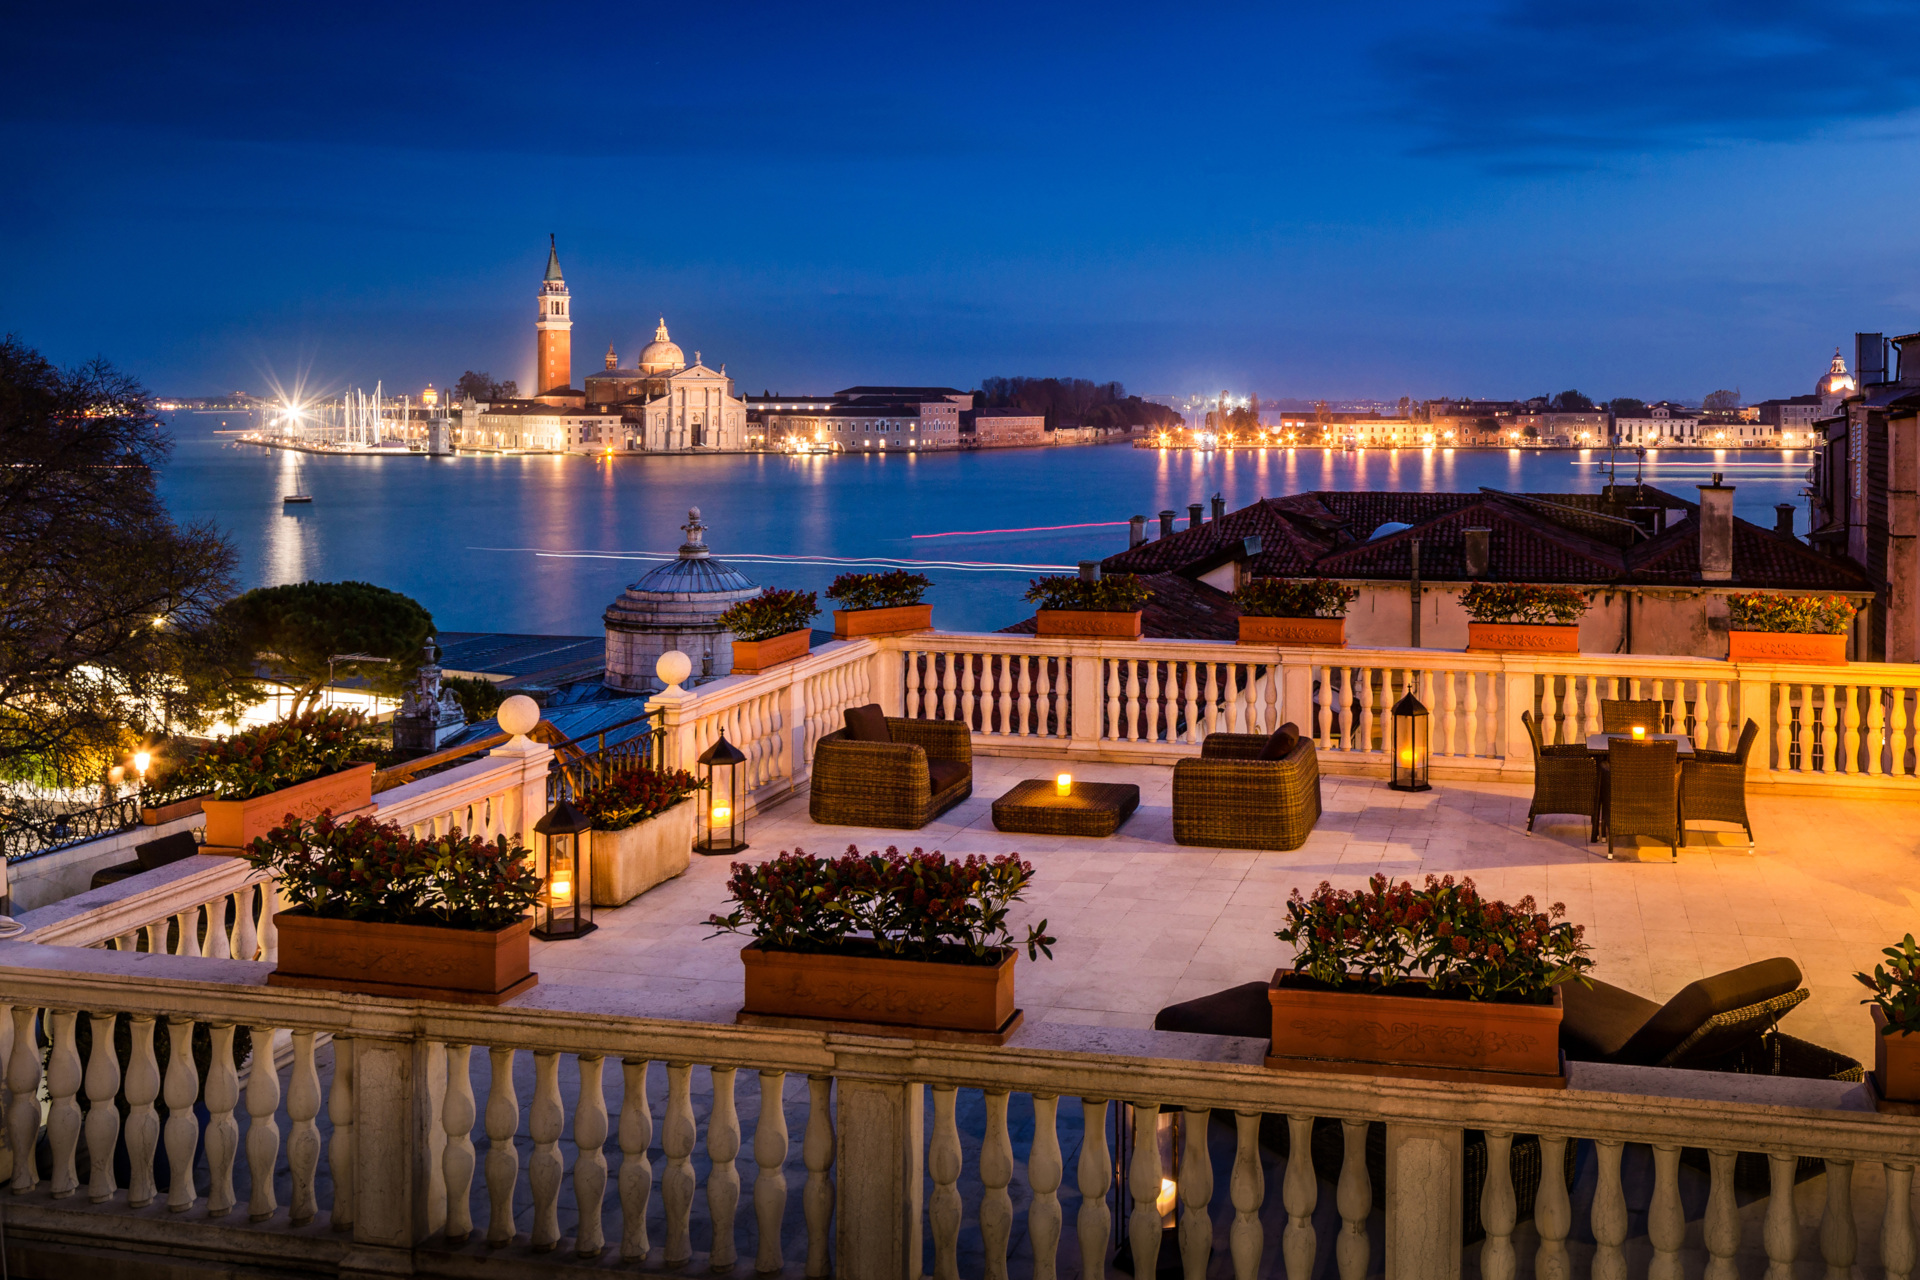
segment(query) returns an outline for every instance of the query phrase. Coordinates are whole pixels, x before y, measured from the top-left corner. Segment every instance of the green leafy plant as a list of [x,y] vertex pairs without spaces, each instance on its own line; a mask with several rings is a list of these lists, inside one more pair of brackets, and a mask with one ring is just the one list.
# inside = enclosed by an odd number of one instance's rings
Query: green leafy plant
[[1887,1020],[1882,1035],[1906,1033],[1920,1034],[1920,951],[1913,934],[1908,933],[1900,945],[1883,949],[1887,964],[1876,964],[1872,973],[1856,973],[1854,977],[1874,994],[1860,1003],[1878,1005]]
[[413,838],[398,826],[364,816],[337,823],[329,812],[310,822],[292,819],[256,840],[243,856],[257,869],[272,872],[286,901],[319,917],[387,923],[435,925],[478,932],[503,928],[521,919],[542,893],[542,880],[528,851],[502,836],[490,841],[455,830],[434,838]]
[[1258,617],[1304,618],[1314,617],[1335,618],[1344,617],[1349,605],[1359,594],[1358,590],[1327,579],[1254,578],[1249,580],[1233,592],[1233,599],[1244,615]]
[[1581,926],[1564,923],[1565,907],[1557,902],[1542,912],[1530,896],[1512,904],[1482,897],[1471,879],[1427,877],[1423,889],[1376,874],[1363,890],[1337,890],[1324,881],[1309,898],[1295,888],[1287,904],[1288,924],[1275,935],[1296,947],[1294,971],[1334,988],[1351,982],[1386,990],[1404,981],[1423,980],[1435,994],[1478,1001],[1539,1002],[1554,985],[1578,978],[1592,964]]
[[[254,651],[265,656],[274,679],[296,688],[294,711],[305,711],[318,704],[329,681],[356,674],[377,692],[396,694],[416,673],[434,624],[430,613],[407,595],[363,582],[306,582],[253,589],[232,601],[222,615]],[[365,654],[385,661],[374,663],[331,660],[349,654]]]
[[1127,612],[1138,611],[1153,594],[1135,574],[1116,574],[1103,576],[1090,582],[1073,575],[1054,576],[1031,580],[1024,599],[1050,610]]
[[627,771],[581,795],[576,802],[577,809],[593,821],[594,830],[609,831],[622,830],[664,812],[706,788],[706,782],[683,770],[668,771],[642,767]]
[[902,854],[895,848],[863,854],[853,845],[838,859],[785,850],[767,863],[735,863],[727,886],[734,910],[707,919],[717,933],[747,933],[768,949],[810,952],[867,952],[930,961],[997,963],[1015,946],[1025,946],[1030,959],[1052,955],[1046,920],[1028,927],[1024,941],[1016,942],[1007,918],[1012,905],[1022,900],[1033,875],[1033,866],[1012,853],[991,859],[977,855],[951,860],[939,851]]
[[1780,633],[1813,634],[1845,634],[1859,609],[1845,596],[1797,596],[1755,592],[1729,595],[1729,625],[1735,630]]
[[741,640],[750,641],[764,640],[807,628],[811,619],[819,612],[815,593],[768,587],[759,596],[736,603],[718,617],[718,624]]
[[855,573],[839,575],[826,592],[826,596],[848,610],[860,610],[908,606],[922,603],[925,592],[933,586],[932,581],[923,575],[903,570],[897,570],[885,573]]
[[173,774],[173,789],[183,795],[210,794],[220,799],[241,800],[254,798],[344,769],[366,749],[358,734],[365,717],[357,711],[338,709],[313,710],[216,741]]
[[1461,604],[1474,622],[1534,625],[1569,625],[1577,622],[1590,606],[1592,593],[1574,587],[1476,582],[1462,594]]

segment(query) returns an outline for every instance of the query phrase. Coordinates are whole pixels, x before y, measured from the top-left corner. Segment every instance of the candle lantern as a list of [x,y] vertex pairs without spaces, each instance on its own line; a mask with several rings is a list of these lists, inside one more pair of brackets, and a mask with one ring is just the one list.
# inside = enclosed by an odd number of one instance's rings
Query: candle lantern
[[542,837],[545,870],[543,892],[536,903],[533,935],[544,940],[564,940],[583,936],[595,929],[591,897],[591,821],[563,797],[533,828]]
[[1390,789],[1406,791],[1429,791],[1430,729],[1430,715],[1427,708],[1416,698],[1410,688],[1391,709],[1391,766]]
[[1056,794],[1060,796],[1070,796],[1072,792],[1072,776],[1067,773],[1059,773],[1056,778]]
[[1635,725],[1630,728],[1631,736],[1634,741],[1644,741],[1648,732],[1644,725]]
[[722,855],[736,853],[746,849],[740,791],[740,766],[745,764],[747,756],[721,736],[696,762],[704,769],[707,788],[706,835],[695,842],[695,851],[705,855]]
[[[1136,1212],[1152,1213],[1159,1217],[1162,1235],[1153,1275],[1169,1279],[1183,1275],[1184,1268],[1177,1235],[1178,1216],[1182,1210],[1179,1198],[1179,1164],[1184,1155],[1184,1113],[1167,1107],[1156,1112],[1151,1130],[1140,1125],[1137,1107],[1120,1101],[1114,1105],[1113,1127],[1114,1175],[1117,1192],[1110,1237],[1115,1241],[1114,1269],[1140,1279],[1133,1253],[1131,1219]],[[1137,1143],[1152,1142],[1158,1149],[1160,1184],[1151,1206],[1135,1201],[1131,1172]]]

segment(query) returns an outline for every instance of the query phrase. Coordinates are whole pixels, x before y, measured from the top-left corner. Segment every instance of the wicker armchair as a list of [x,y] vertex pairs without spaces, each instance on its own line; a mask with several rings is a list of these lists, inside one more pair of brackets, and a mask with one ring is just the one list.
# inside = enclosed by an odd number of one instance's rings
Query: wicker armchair
[[1687,820],[1738,823],[1747,833],[1750,851],[1755,842],[1747,807],[1745,786],[1749,756],[1760,729],[1754,719],[1747,719],[1735,751],[1727,752],[1696,749],[1693,758],[1683,761],[1681,767],[1681,800]]
[[1601,815],[1599,773],[1598,764],[1583,744],[1543,745],[1540,727],[1529,710],[1521,714],[1532,745],[1535,770],[1535,788],[1527,819],[1527,833],[1532,834],[1536,817],[1546,814],[1580,814],[1589,820],[1590,842],[1599,840]]
[[886,718],[892,742],[849,741],[843,728],[824,736],[815,747],[808,813],[817,824],[916,830],[972,793],[971,742],[969,726],[957,721]]
[[1635,725],[1643,726],[1651,733],[1665,732],[1666,708],[1658,699],[1638,700],[1604,699],[1600,701],[1602,732],[1609,734],[1626,733]]
[[1215,733],[1204,738],[1200,758],[1184,758],[1175,764],[1173,786],[1173,828],[1178,844],[1229,848],[1295,850],[1304,843],[1322,812],[1320,779],[1315,743],[1304,736],[1284,758],[1271,761],[1258,759],[1268,739],[1264,735]]
[[1637,742],[1618,738],[1609,741],[1608,767],[1609,775],[1606,827],[1609,858],[1621,837],[1648,836],[1667,842],[1676,861],[1678,846],[1684,842],[1685,817],[1681,799],[1676,742],[1669,740]]

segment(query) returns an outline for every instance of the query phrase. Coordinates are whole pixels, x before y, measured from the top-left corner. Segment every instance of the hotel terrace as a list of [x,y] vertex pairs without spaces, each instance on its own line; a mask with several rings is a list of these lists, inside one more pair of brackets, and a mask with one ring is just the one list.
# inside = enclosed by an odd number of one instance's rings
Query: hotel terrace
[[[1779,1024],[1796,1041],[1872,1065],[1875,1038],[1854,979],[1920,915],[1920,671],[1907,665],[1776,665],[1628,654],[1522,654],[927,633],[827,643],[796,661],[653,698],[661,760],[688,768],[723,735],[744,752],[745,860],[855,846],[1024,855],[1037,873],[1017,923],[1047,919],[1055,958],[1017,964],[1021,1024],[1000,1047],[901,1034],[740,1024],[741,944],[704,924],[723,905],[729,858],[708,858],[621,908],[600,910],[590,937],[534,945],[538,986],[496,1008],[273,987],[275,888],[238,859],[201,855],[19,913],[25,933],[0,945],[0,1048],[7,1093],[0,1218],[15,1275],[547,1275],[584,1270],[894,1280],[1136,1274],[1200,1277],[1910,1276],[1915,1266],[1912,1184],[1920,1117],[1876,1110],[1868,1083],[1573,1061],[1562,1089],[1267,1067],[1261,1039],[1153,1030],[1161,1008],[1271,975],[1291,954],[1274,936],[1291,891],[1432,873],[1471,877],[1491,895],[1563,902],[1594,948],[1596,978],[1660,1002],[1699,978],[1777,956],[1797,963],[1808,995]],[[1631,837],[1609,857],[1582,817],[1527,818],[1536,776],[1530,721],[1551,745],[1584,742],[1612,697],[1657,701],[1675,732],[1725,751],[1757,724],[1744,778],[1755,839],[1729,823],[1694,826],[1677,852]],[[808,816],[815,747],[853,708],[876,703],[890,716],[956,722],[971,731],[972,795],[913,832],[815,824]],[[1294,722],[1317,753],[1322,813],[1301,847],[1283,852],[1175,843],[1172,770],[1213,732],[1266,733]],[[521,834],[552,804],[552,749],[521,734],[376,794],[377,816],[415,830]],[[1140,807],[1113,836],[1027,836],[996,831],[989,806],[1021,778],[1135,784]],[[1390,789],[1391,708],[1410,692],[1430,711],[1430,791]],[[176,1044],[230,1045],[240,1027],[252,1047],[240,1070],[155,1049],[156,1028]],[[1120,1159],[1115,1132],[1158,1133],[1172,1115],[1184,1135],[1170,1164],[1145,1140]],[[78,880],[125,849],[54,854]],[[119,1016],[127,1064],[103,1052]]]

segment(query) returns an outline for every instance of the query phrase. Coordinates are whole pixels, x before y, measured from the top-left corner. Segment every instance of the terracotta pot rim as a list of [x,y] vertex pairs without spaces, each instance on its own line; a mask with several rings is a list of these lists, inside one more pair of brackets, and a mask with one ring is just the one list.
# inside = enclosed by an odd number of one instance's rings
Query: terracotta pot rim
[[310,922],[321,925],[341,925],[359,928],[432,931],[436,935],[456,934],[478,938],[508,937],[517,932],[530,931],[536,921],[532,913],[511,924],[493,929],[473,929],[438,923],[373,921],[343,917],[315,915],[309,908],[301,906],[288,908],[272,913],[277,929],[283,920],[290,919],[300,923]]
[[755,952],[768,956],[780,956],[807,959],[817,958],[840,962],[878,962],[892,964],[909,964],[925,968],[935,968],[974,973],[992,973],[1014,962],[1018,956],[1018,947],[1002,948],[1000,959],[990,963],[974,963],[944,960],[926,960],[913,957],[846,951],[803,950],[769,946],[755,939],[743,946],[742,953]]
[[1290,970],[1279,970],[1269,984],[1270,990],[1282,990],[1303,994],[1418,1000],[1424,1005],[1449,1005],[1491,1009],[1546,1009],[1564,1007],[1561,984],[1553,984],[1548,990],[1549,999],[1491,1000],[1475,1000],[1465,995],[1444,994],[1433,991],[1427,978],[1403,978],[1391,988],[1353,986],[1335,987],[1324,984],[1306,974]]

